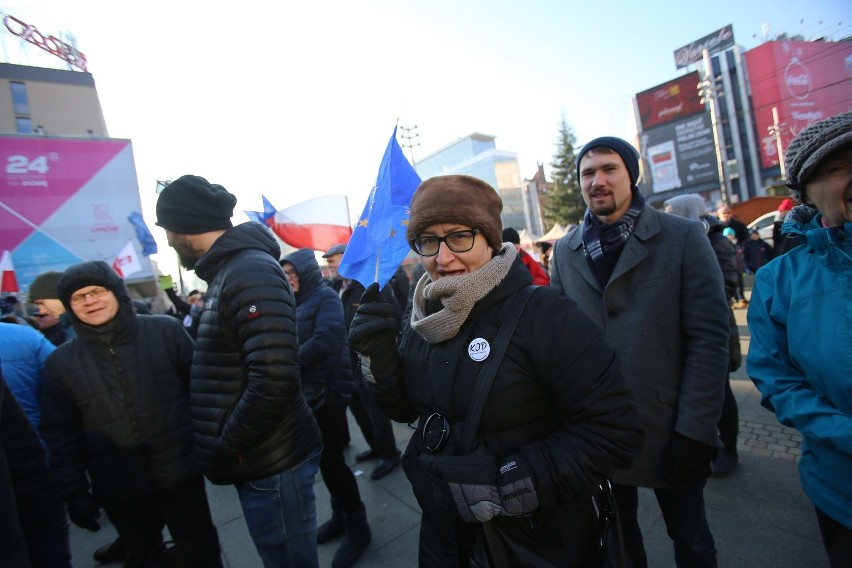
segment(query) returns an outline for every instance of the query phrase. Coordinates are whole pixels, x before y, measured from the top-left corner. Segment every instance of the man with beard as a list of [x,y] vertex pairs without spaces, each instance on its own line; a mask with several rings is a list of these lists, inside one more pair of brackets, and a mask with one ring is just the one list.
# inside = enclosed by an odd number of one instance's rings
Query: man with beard
[[321,433],[301,390],[295,317],[295,300],[279,262],[280,249],[271,232],[261,224],[250,222],[234,227],[230,221],[237,199],[223,187],[196,175],[184,175],[167,186],[157,199],[157,225],[165,229],[169,243],[176,251],[182,264],[208,283],[204,309],[200,319],[191,372],[190,399],[195,439],[205,475],[216,485],[235,484],[248,527],[264,566],[318,566],[314,484],[322,449]]
[[638,508],[637,487],[653,488],[674,547],[677,566],[716,566],[716,547],[705,516],[703,490],[719,441],[717,429],[727,374],[729,329],[728,305],[719,264],[701,223],[662,213],[647,205],[636,186],[639,175],[639,157],[635,149],[623,139],[602,136],[586,144],[577,156],[577,172],[587,209],[583,223],[555,243],[550,284],[573,298],[606,333],[606,337],[621,358],[623,375],[631,389],[646,436],[642,450],[629,469],[615,472],[614,489],[628,553],[635,568],[648,566],[637,517]]

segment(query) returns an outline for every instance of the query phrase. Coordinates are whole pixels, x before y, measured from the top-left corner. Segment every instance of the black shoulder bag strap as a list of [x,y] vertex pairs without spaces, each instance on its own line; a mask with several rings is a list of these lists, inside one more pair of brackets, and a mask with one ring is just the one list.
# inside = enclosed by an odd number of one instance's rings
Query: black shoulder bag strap
[[506,349],[526,304],[531,295],[537,287],[531,284],[521,290],[516,296],[511,306],[507,316],[502,323],[493,342],[490,354],[486,362],[481,368],[475,384],[470,406],[465,420],[459,446],[462,455],[472,452],[474,441],[483,410],[496,372],[502,361]]

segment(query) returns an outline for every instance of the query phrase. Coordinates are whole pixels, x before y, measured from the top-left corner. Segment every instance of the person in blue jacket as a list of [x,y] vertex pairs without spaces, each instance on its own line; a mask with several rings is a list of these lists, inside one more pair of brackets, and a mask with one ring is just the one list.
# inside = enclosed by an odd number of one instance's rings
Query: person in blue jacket
[[332,568],[347,568],[354,565],[371,541],[371,532],[355,476],[346,464],[343,451],[346,432],[346,407],[355,391],[349,348],[346,342],[347,326],[344,317],[344,306],[339,296],[323,278],[313,250],[302,248],[284,257],[280,262],[296,301],[296,326],[299,343],[298,357],[303,393],[310,406],[322,434],[323,446],[320,468],[324,482],[331,496],[332,517],[317,528],[317,543],[323,543],[337,536],[343,535],[343,539],[332,560]]
[[822,120],[801,131],[788,147],[786,159],[787,184],[801,204],[789,212],[781,232],[804,235],[806,243],[762,266],[757,272],[748,313],[751,340],[747,362],[748,374],[762,395],[762,404],[775,413],[780,423],[800,430],[803,440],[799,467],[802,487],[815,506],[823,542],[832,566],[852,566],[852,370],[852,234],[852,111]]

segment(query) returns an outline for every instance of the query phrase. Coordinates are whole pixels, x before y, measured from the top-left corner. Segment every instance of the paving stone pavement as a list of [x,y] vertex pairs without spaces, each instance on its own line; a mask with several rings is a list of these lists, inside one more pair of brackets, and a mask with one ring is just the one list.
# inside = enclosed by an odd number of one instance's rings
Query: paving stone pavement
[[[744,367],[732,375],[732,388],[739,404],[740,432],[738,443],[741,464],[729,477],[708,479],[705,491],[707,517],[716,542],[719,566],[725,568],[822,568],[828,566],[822,546],[812,506],[800,487],[797,467],[801,438],[797,431],[779,425],[773,414],[761,407],[759,394],[747,376]],[[383,480],[371,481],[369,475],[376,462],[355,463],[354,455],[367,448],[354,421],[350,419],[351,445],[346,451],[347,461],[355,472],[373,534],[373,541],[357,565],[363,568],[416,566],[420,512],[403,472],[398,468]],[[247,531],[234,487],[208,485],[208,495],[215,524],[218,529],[225,565],[229,568],[258,568],[261,564]],[[650,567],[670,568],[674,566],[672,547],[652,491],[641,488],[639,517]],[[100,566],[91,559],[94,550],[115,538],[114,528],[102,517],[103,528],[95,534],[70,526],[73,566],[84,568]],[[316,484],[318,521],[322,522],[330,516],[329,494],[319,479]],[[339,540],[319,546],[320,566],[329,566]],[[736,310],[744,354],[747,353],[749,336],[745,321],[746,310]],[[394,428],[400,449],[404,448],[412,431],[404,424],[395,424]]]

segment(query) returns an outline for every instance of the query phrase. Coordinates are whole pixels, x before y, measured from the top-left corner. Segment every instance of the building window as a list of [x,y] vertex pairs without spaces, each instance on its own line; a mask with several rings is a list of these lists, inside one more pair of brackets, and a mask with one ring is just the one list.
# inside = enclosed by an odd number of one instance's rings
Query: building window
[[22,134],[33,134],[32,119],[24,117],[16,117],[17,133]]
[[21,115],[30,116],[30,110],[27,93],[26,86],[24,83],[18,82],[11,82],[12,99],[14,107],[14,111],[16,115]]

